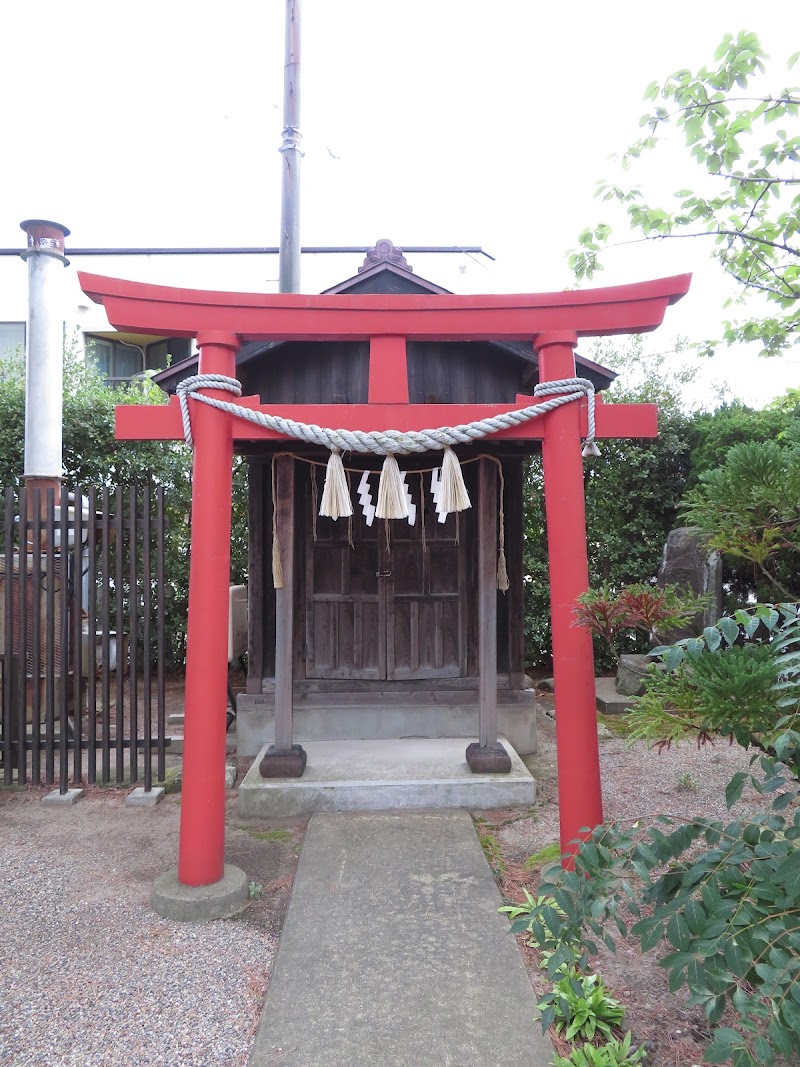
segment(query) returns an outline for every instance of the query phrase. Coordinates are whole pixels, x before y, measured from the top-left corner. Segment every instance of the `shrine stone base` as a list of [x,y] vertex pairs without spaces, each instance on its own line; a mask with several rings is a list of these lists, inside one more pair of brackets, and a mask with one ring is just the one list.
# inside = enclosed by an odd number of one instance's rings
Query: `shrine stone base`
[[[293,741],[304,745],[316,741],[383,740],[410,738],[463,738],[478,735],[477,692],[416,692],[400,699],[387,688],[387,692],[371,694],[351,694],[346,697],[325,693],[295,697]],[[507,738],[516,751],[524,756],[537,751],[536,718],[537,703],[534,690],[511,691],[498,689],[498,732]],[[267,693],[255,695],[243,693],[237,697],[237,758],[254,758],[266,744],[274,742],[274,695]]]
[[464,808],[475,810],[532,805],[535,801],[535,781],[511,744],[504,738],[500,740],[510,759],[511,769],[507,774],[473,773],[467,763],[464,752],[474,737],[459,738],[350,741],[318,741],[305,744],[308,760],[302,779],[264,779],[259,772],[259,765],[267,747],[257,757],[239,788],[239,811],[243,817],[285,817],[311,814],[316,812]]

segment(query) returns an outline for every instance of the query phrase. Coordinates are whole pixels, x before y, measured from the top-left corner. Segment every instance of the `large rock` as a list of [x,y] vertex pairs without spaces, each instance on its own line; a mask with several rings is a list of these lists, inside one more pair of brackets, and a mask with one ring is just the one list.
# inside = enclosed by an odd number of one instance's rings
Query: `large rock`
[[686,527],[673,529],[668,535],[658,576],[658,586],[675,585],[698,596],[710,595],[709,606],[684,627],[666,634],[659,635],[664,643],[670,643],[687,637],[698,636],[705,626],[713,624],[722,615],[722,566],[720,554],[716,551],[709,552],[703,543],[702,534],[697,528]]
[[639,654],[627,654],[620,657],[616,680],[616,691],[625,696],[641,695],[645,692],[644,679],[648,666],[652,661],[648,656]]

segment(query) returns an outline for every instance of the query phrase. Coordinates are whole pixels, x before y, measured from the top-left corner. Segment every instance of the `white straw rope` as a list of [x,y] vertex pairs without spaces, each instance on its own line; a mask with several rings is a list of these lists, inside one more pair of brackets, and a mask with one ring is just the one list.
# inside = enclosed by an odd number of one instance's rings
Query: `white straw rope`
[[332,450],[388,455],[440,451],[449,446],[468,443],[530,420],[586,396],[588,420],[587,446],[593,444],[595,435],[595,393],[593,384],[587,379],[578,377],[546,382],[534,387],[534,397],[553,397],[541,403],[453,427],[442,427],[417,431],[365,431],[323,428],[313,424],[306,424],[204,395],[199,389],[220,389],[240,397],[242,388],[236,379],[215,374],[194,375],[179,383],[177,389],[186,441],[192,447],[193,440],[187,399],[193,399],[265,428],[308,443],[320,445]]

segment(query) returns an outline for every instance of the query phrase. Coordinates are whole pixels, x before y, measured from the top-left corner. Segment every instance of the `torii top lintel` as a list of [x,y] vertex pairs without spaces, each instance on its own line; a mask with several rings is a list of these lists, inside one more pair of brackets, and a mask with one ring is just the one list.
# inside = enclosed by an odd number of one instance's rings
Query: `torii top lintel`
[[542,294],[496,295],[409,294],[329,295],[232,293],[174,288],[105,277],[78,272],[82,290],[96,302],[103,304],[109,320],[116,330],[192,338],[205,331],[224,331],[236,334],[243,340],[360,340],[389,335],[425,340],[532,340],[543,332],[570,330],[582,337],[649,332],[661,325],[667,307],[687,293],[691,278],[689,274],[613,287]]
[[[597,336],[651,331],[661,324],[667,307],[688,292],[690,274],[623,286],[546,294],[500,295],[398,294],[328,295],[230,293],[173,288],[79,273],[82,289],[94,300],[103,304],[109,321],[121,331],[178,336],[216,335],[248,340],[370,340],[369,401],[366,405],[314,404],[270,405],[270,413],[303,423],[366,431],[393,429],[404,431],[465,423],[505,413],[507,405],[477,404],[420,405],[409,403],[405,340],[524,340],[542,343],[545,334],[551,337]],[[178,440],[184,435],[176,397],[166,406],[120,406],[115,413],[117,439]],[[657,412],[654,405],[604,405],[597,397],[596,437],[655,437]],[[492,437],[521,440],[543,439],[547,422],[532,420],[497,432]],[[235,419],[234,438],[241,440],[286,440],[281,433]],[[586,400],[581,402],[581,433],[587,434]],[[517,408],[527,407],[536,401],[530,396],[517,395]],[[242,397],[240,405],[260,408],[259,397]]]

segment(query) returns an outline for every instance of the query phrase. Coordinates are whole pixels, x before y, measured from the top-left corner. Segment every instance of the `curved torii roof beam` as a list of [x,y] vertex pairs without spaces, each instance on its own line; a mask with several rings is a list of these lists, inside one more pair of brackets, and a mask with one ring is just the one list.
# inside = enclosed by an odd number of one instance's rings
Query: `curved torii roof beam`
[[691,279],[689,274],[620,286],[543,294],[443,295],[344,295],[264,294],[203,291],[146,284],[79,272],[81,289],[96,302],[103,304],[111,324],[120,331],[156,333],[166,336],[195,336],[202,331],[230,331],[244,340],[358,340],[390,335],[425,340],[530,340],[544,332],[570,330],[583,337],[649,332],[661,325],[667,307],[687,293]]

